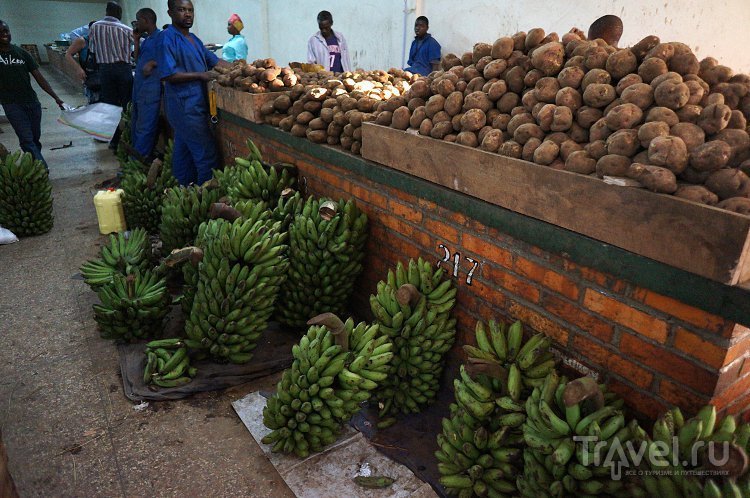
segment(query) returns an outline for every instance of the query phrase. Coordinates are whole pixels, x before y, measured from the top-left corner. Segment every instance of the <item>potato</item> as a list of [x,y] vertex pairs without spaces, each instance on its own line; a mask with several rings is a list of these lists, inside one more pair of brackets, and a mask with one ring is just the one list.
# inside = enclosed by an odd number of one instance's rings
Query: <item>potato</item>
[[638,69],[638,74],[645,83],[649,83],[655,78],[668,72],[668,67],[666,62],[662,59],[653,57],[645,60],[641,63]]
[[497,152],[503,143],[503,131],[495,129],[492,129],[486,133],[482,139],[480,147],[483,150],[490,152]]
[[497,102],[501,97],[505,95],[508,89],[505,80],[499,80],[490,84],[490,85],[486,93],[489,99],[493,102]]
[[545,135],[544,131],[535,123],[526,123],[521,125],[517,128],[513,134],[513,140],[521,144],[525,144],[530,138],[536,138],[541,141]]
[[554,108],[550,130],[554,132],[563,132],[569,130],[573,123],[573,114],[570,108],[562,106],[554,106]]
[[473,132],[469,131],[462,131],[456,136],[455,142],[461,145],[472,147],[477,147],[479,144],[477,134]]
[[631,162],[635,163],[635,162],[643,164],[651,164],[649,160],[648,159],[648,151],[646,150],[641,150],[641,151],[636,154],[636,155],[632,157],[632,161]]
[[351,150],[353,145],[354,141],[351,137],[345,136],[341,136],[340,139],[340,143],[342,148],[346,150]]
[[331,123],[333,120],[336,112],[334,108],[330,108],[324,107],[325,108],[321,109],[320,118],[327,123]]
[[605,120],[608,127],[612,130],[620,130],[634,127],[642,121],[643,117],[643,112],[637,105],[630,103],[625,103],[612,108],[605,116]]
[[649,52],[660,43],[659,37],[653,35],[649,35],[644,38],[634,45],[631,50],[636,56],[638,60],[643,60],[648,52]]
[[591,158],[597,160],[606,155],[607,151],[606,142],[603,140],[597,140],[589,143],[585,145],[584,149]]
[[441,95],[444,97],[446,97],[455,91],[455,86],[454,82],[447,78],[441,78],[437,83],[435,88],[436,92],[434,92]]
[[525,40],[524,47],[527,52],[532,49],[538,46],[545,37],[546,36],[545,31],[541,28],[532,28],[526,35]]
[[610,54],[605,65],[606,70],[614,79],[618,80],[631,73],[635,73],[638,66],[638,60],[634,53],[629,49],[623,49]]
[[534,87],[539,79],[540,79],[546,76],[541,70],[535,69],[531,69],[533,70],[528,71],[524,77],[524,85],[527,87]]
[[282,119],[283,120],[279,123],[279,127],[283,130],[289,132],[294,125],[295,124],[293,116],[287,116],[286,118]]
[[481,91],[486,83],[486,80],[482,76],[478,76],[471,79],[465,89],[463,94],[467,95],[474,92]]
[[717,195],[722,200],[734,197],[746,197],[750,196],[750,178],[740,170],[731,168],[727,168],[712,172],[705,181],[705,186]]
[[582,127],[587,129],[591,127],[597,121],[602,118],[603,114],[602,110],[588,106],[584,106],[579,108],[576,112],[576,122]]
[[[355,127],[360,127],[366,113],[361,112],[356,110],[345,112],[345,116],[349,122],[351,124]],[[405,106],[403,107],[407,111],[409,118],[411,114]],[[408,126],[408,118],[407,120],[407,128]]]
[[430,132],[430,136],[433,138],[441,139],[450,133],[454,132],[453,128],[452,123],[447,121],[442,121],[444,122],[434,123]]
[[640,143],[638,139],[638,132],[633,129],[621,129],[609,136],[606,141],[608,154],[613,154],[631,157],[637,153],[640,147]]
[[524,93],[521,100],[523,106],[527,111],[531,112],[536,106],[540,101],[537,99],[535,91],[529,90]]
[[472,57],[472,61],[475,65],[482,57],[490,56],[491,52],[492,46],[486,43],[477,43],[473,46]]
[[575,89],[579,88],[585,75],[585,70],[578,66],[574,66],[570,67],[564,67],[556,77],[561,88],[571,87]]
[[409,123],[411,128],[418,128],[427,116],[426,117],[425,106],[420,106],[412,112]]
[[431,136],[432,128],[433,130],[434,126],[432,122],[429,118],[425,118],[420,125],[418,130],[420,135],[427,136]]
[[314,119],[309,122],[308,127],[309,128],[313,130],[323,130],[327,129],[328,125],[319,117]]
[[650,85],[655,89],[662,83],[666,81],[671,81],[675,83],[683,83],[682,77],[678,73],[672,72],[668,72],[658,76],[651,81]]
[[464,100],[464,96],[461,92],[455,91],[450,94],[445,100],[443,107],[445,112],[450,116],[454,116],[460,112],[462,108]]
[[715,140],[695,147],[690,153],[689,158],[690,167],[698,171],[713,171],[718,170],[726,166],[732,154],[732,148],[726,142],[719,140]]
[[657,105],[671,109],[676,110],[686,105],[690,97],[690,91],[688,86],[684,83],[676,83],[673,81],[667,80],[658,85],[654,92],[654,99]]
[[653,107],[647,113],[645,121],[647,122],[658,121],[662,121],[671,127],[679,122],[679,118],[673,110],[663,107]]
[[581,127],[578,123],[574,121],[571,126],[567,133],[571,140],[583,144],[589,142],[589,133],[588,129]]
[[479,130],[486,125],[486,114],[480,109],[474,108],[466,111],[461,118],[461,126],[462,130],[474,132]]
[[716,134],[727,126],[731,117],[732,110],[729,106],[722,104],[708,104],[702,111],[697,124],[708,134]]
[[465,97],[462,109],[465,112],[471,109],[480,109],[485,113],[489,111],[493,106],[493,102],[487,97],[487,95],[480,91],[476,91],[471,93]]
[[743,197],[734,197],[722,201],[717,204],[717,207],[733,212],[744,215],[750,215],[750,199]]
[[717,65],[708,69],[699,71],[699,76],[711,86],[717,85],[718,83],[727,82],[730,80],[733,75],[733,71],[729,67],[721,65]]
[[426,105],[426,101],[424,99],[420,98],[412,98],[412,99],[408,101],[408,103],[407,107],[413,112],[419,107],[423,107]]
[[483,69],[483,75],[485,79],[489,80],[494,78],[498,78],[507,68],[507,61],[504,59],[495,59],[488,63]]
[[730,119],[728,123],[727,128],[731,129],[735,129],[744,130],[747,128],[747,120],[743,114],[740,110],[733,110],[731,114]]
[[579,151],[583,151],[584,149],[582,145],[578,143],[571,139],[568,139],[559,144],[560,150],[560,157],[565,161],[572,152]]
[[578,67],[582,69],[585,73],[588,69],[585,65],[585,58],[581,55],[577,55],[579,56],[574,56],[569,58],[566,62],[564,68],[572,67]]
[[555,97],[555,105],[568,107],[572,111],[574,112],[582,106],[582,97],[579,91],[571,87],[562,87],[557,93]]
[[297,123],[292,126],[292,127],[290,131],[291,134],[298,137],[306,137],[307,127],[306,125],[302,125],[302,124]]
[[[511,118],[510,114],[506,114],[502,113],[497,115],[492,121],[492,127],[499,130],[506,131],[510,122]],[[488,116],[489,119],[489,113]]]
[[326,142],[327,136],[327,131],[318,129],[316,130],[309,128],[306,132],[307,139],[315,143],[322,143]]
[[590,70],[595,69],[604,69],[606,65],[606,62],[609,56],[609,52],[601,46],[591,46],[585,50],[584,56],[585,58],[584,64],[586,68]]
[[543,72],[547,76],[554,76],[558,74],[563,67],[565,56],[565,50],[561,42],[550,42],[536,48],[531,55],[531,60],[533,67]]
[[607,126],[605,118],[602,118],[592,125],[589,131],[590,139],[591,141],[606,140],[612,133],[614,131]]
[[655,137],[649,144],[648,152],[649,162],[654,165],[665,167],[677,174],[681,173],[687,167],[688,161],[688,155],[686,146],[682,138],[669,135],[664,137]]
[[611,75],[606,71],[602,69],[594,69],[587,72],[584,77],[581,83],[581,89],[584,91],[591,84],[598,83],[607,84],[611,84]]
[[604,108],[616,98],[616,91],[611,85],[607,84],[594,83],[587,86],[583,94],[583,101],[588,106],[596,108]]
[[538,112],[532,112],[532,115],[536,120],[542,130],[549,133],[553,117],[554,111],[556,107],[554,104],[542,104],[541,108],[539,108]]
[[524,78],[526,73],[521,66],[516,66],[511,68],[506,72],[505,76],[505,80],[509,88],[512,92],[520,94],[525,87]]
[[618,95],[622,95],[625,90],[629,87],[636,84],[643,83],[642,79],[637,73],[632,73],[627,75],[619,80],[616,86],[616,91]]
[[[493,130],[493,128],[489,125],[485,125],[485,126],[481,128],[478,132],[476,132],[479,144],[481,144],[486,134]],[[498,131],[500,130],[495,130]]]
[[459,132],[462,128],[461,121],[462,117],[463,119],[464,113],[460,113],[452,117],[451,121],[452,125],[454,131]]
[[682,75],[693,74],[698,74],[699,70],[699,63],[697,58],[691,51],[690,53],[678,54],[674,55],[668,62],[669,69]]
[[674,195],[676,196],[697,203],[709,205],[716,205],[718,202],[718,196],[703,186],[701,185],[680,185]]
[[521,100],[520,96],[518,94],[511,92],[507,92],[498,100],[496,104],[496,108],[502,113],[509,114],[514,108],[518,106]]
[[646,122],[638,129],[637,134],[639,142],[642,147],[647,148],[652,140],[657,137],[669,136],[670,132],[670,127],[664,122],[660,121]]
[[588,175],[596,171],[596,160],[592,158],[583,150],[573,151],[565,158],[564,170],[581,174]]
[[705,134],[701,128],[694,124],[686,122],[681,122],[671,127],[670,132],[671,135],[681,138],[685,144],[688,152],[690,152],[697,147],[705,142]]
[[611,110],[620,105],[624,103],[622,101],[620,98],[616,98],[606,106],[603,110],[603,115],[606,116]]
[[448,53],[441,58],[441,67],[443,70],[447,70],[453,67],[461,64],[461,60],[456,55],[452,53]]
[[512,140],[510,140],[502,143],[498,151],[498,154],[504,156],[519,159],[522,157],[522,153],[523,147],[518,143]]
[[627,176],[638,181],[646,188],[655,192],[671,194],[677,190],[677,184],[675,174],[668,169],[662,167],[642,164],[638,163],[632,163],[628,169]]
[[750,158],[750,137],[745,130],[732,129],[726,128],[711,138],[717,140],[721,140],[729,144],[732,148],[732,155],[729,161],[730,166],[737,166],[741,163]]
[[507,128],[508,133],[512,135],[514,134],[518,127],[524,124],[531,123],[535,123],[535,119],[533,117],[530,113],[523,113],[512,117],[508,123]]
[[533,153],[533,162],[543,165],[548,165],[558,158],[559,152],[559,147],[554,141],[545,141],[535,149]]
[[313,101],[309,101],[304,104],[303,108],[307,111],[313,113],[318,113],[322,108],[322,104],[321,102]]
[[646,55],[646,59],[651,58],[658,58],[667,62],[673,57],[675,50],[674,45],[670,43],[660,43],[650,50]]
[[704,89],[700,83],[696,81],[686,81],[685,84],[687,86],[690,93],[687,104],[690,105],[698,105],[702,101],[704,94]]
[[444,110],[445,98],[441,95],[432,95],[428,100],[425,106],[425,111],[428,118],[432,118],[438,112]]
[[607,154],[597,160],[595,171],[600,178],[604,176],[618,176],[622,177],[627,175],[631,162],[630,158],[626,156],[611,154]]
[[549,77],[545,77],[536,82],[534,91],[534,95],[539,102],[552,103],[555,101],[555,97],[560,88],[559,84],[556,78]]
[[[475,65],[475,68],[481,73],[483,73],[485,68],[489,63],[493,61],[492,57],[490,56],[484,56],[486,57],[482,57]],[[508,63],[504,61],[502,61],[506,64]]]
[[[402,130],[406,130],[410,124],[411,113],[406,106],[401,106],[395,110],[392,114],[391,127]],[[360,122],[361,125],[361,119]]]
[[306,125],[316,117],[310,112],[306,111],[304,111],[297,115],[296,119],[296,123],[303,125]]
[[408,92],[411,98],[418,98],[427,99],[430,95],[430,90],[429,85],[426,80],[420,79],[412,84]]
[[654,91],[650,85],[643,83],[635,83],[624,89],[621,94],[621,99],[623,103],[634,104],[642,110],[644,110],[651,106],[654,100]]
[[531,137],[523,146],[521,158],[526,161],[532,162],[534,153],[537,148],[542,144],[541,140],[535,137]]
[[494,42],[492,46],[490,54],[493,59],[507,59],[511,54],[514,48],[514,43],[512,38],[506,37],[501,37]]
[[383,111],[378,114],[378,115],[375,121],[376,123],[377,124],[385,126],[390,126],[392,122],[392,119],[393,113],[388,111]]

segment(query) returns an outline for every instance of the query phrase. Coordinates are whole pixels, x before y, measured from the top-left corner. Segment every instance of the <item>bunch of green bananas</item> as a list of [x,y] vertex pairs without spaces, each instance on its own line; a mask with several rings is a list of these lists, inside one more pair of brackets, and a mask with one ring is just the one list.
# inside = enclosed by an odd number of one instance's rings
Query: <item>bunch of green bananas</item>
[[296,184],[295,167],[284,163],[272,165],[263,162],[260,151],[252,141],[248,139],[247,143],[250,153],[247,158],[235,157],[235,165],[227,167],[224,171],[216,171],[215,176],[224,191],[232,202],[236,202],[245,200],[262,201],[275,204],[283,191],[288,188],[294,188]]
[[118,273],[113,275],[111,283],[105,284],[96,290],[101,304],[94,304],[95,319],[99,325],[102,337],[110,339],[121,339],[130,341],[152,337],[161,332],[162,321],[169,311],[171,297],[167,289],[165,280],[158,271],[136,271],[126,276]]
[[279,309],[278,321],[293,327],[303,327],[309,318],[325,312],[340,314],[345,312],[356,279],[363,269],[364,247],[367,236],[367,215],[359,210],[353,200],[335,202],[310,197],[289,227],[290,247],[290,267],[287,280],[282,288],[281,301],[285,305]]
[[147,175],[139,171],[133,171],[124,175],[121,185],[123,190],[122,201],[127,224],[131,228],[143,227],[150,233],[157,233],[161,219],[162,201],[165,189],[176,186],[177,182],[173,176],[170,169],[155,161]]
[[310,320],[311,327],[292,350],[294,360],[291,368],[286,370],[277,386],[277,392],[267,400],[267,404],[263,411],[264,424],[272,431],[261,441],[266,444],[273,444],[272,451],[293,452],[300,457],[306,457],[311,452],[318,452],[335,441],[342,423],[348,421],[360,408],[361,403],[368,401],[372,392],[388,375],[389,363],[393,357],[392,344],[388,338],[378,333],[378,325],[368,325],[362,322],[355,326],[352,318],[343,323],[332,313],[326,313]]
[[146,344],[146,361],[144,371],[143,380],[146,385],[152,384],[159,387],[172,388],[190,383],[197,373],[197,368],[190,366],[190,359],[187,348],[182,340],[178,338],[171,338],[152,341]]
[[203,186],[178,186],[169,188],[165,191],[162,203],[160,230],[163,251],[168,253],[173,249],[194,243],[197,235],[199,225],[203,222],[208,220],[208,213],[212,204],[217,202],[221,196],[221,191],[209,182]]
[[381,417],[403,413],[417,413],[434,399],[439,388],[439,380],[444,367],[444,355],[452,346],[455,340],[456,321],[449,316],[455,304],[456,289],[450,279],[443,279],[445,273],[442,267],[436,270],[427,262],[420,258],[417,262],[411,259],[406,267],[398,261],[395,271],[389,270],[386,282],[380,281],[377,286],[377,294],[370,296],[371,309],[382,332],[393,340],[396,349],[391,374],[376,395]]
[[0,225],[10,230],[19,236],[27,236],[44,234],[50,231],[53,225],[52,189],[47,170],[42,162],[34,160],[31,154],[18,151],[7,156],[0,164]]
[[102,285],[111,283],[115,274],[127,275],[137,270],[145,271],[148,267],[150,251],[150,244],[145,230],[141,228],[133,229],[127,239],[124,233],[110,234],[108,245],[102,246],[99,259],[89,260],[81,266],[80,270],[85,282],[94,289]]
[[[640,485],[632,489],[632,496],[639,497],[654,496],[671,497],[702,497],[709,498],[732,497],[750,497],[747,454],[750,440],[750,424],[738,425],[735,417],[730,415],[718,421],[716,408],[712,405],[706,405],[692,418],[686,421],[678,407],[671,409],[658,418],[654,424],[651,437],[641,430],[639,440],[647,445],[646,470],[655,471],[641,477]],[[721,467],[713,467],[711,456],[719,460],[726,459]],[[661,448],[666,449],[666,455],[657,449],[656,444],[661,442]],[[706,471],[718,471],[713,477]]]
[[286,238],[288,234],[280,232],[280,222],[271,222],[269,213],[261,203],[246,216],[240,216],[231,222],[221,218],[201,223],[197,240],[204,254],[198,268],[198,280],[190,314],[186,324],[186,343],[189,348],[206,353],[216,360],[244,363],[250,360],[257,342],[274,310],[280,286],[285,279],[288,266]]
[[[612,468],[604,462],[604,457],[615,440],[623,445],[637,436],[636,422],[627,425],[622,411],[623,401],[613,394],[605,392],[603,385],[598,385],[591,377],[583,377],[570,382],[553,371],[544,380],[541,386],[535,388],[525,404],[527,416],[523,426],[524,440],[527,446],[524,452],[524,473],[516,479],[516,484],[521,496],[526,497],[610,495],[621,496],[628,494],[624,481],[611,479]],[[594,436],[595,440],[582,440],[577,437]]]

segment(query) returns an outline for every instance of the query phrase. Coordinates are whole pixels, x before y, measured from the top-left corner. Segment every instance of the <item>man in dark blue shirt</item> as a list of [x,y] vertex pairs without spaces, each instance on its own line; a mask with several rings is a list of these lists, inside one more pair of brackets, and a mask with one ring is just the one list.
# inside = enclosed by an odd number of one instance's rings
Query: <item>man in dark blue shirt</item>
[[428,33],[429,25],[428,17],[420,16],[415,21],[414,30],[416,35],[411,45],[408,62],[409,67],[406,68],[407,71],[425,76],[429,75],[440,61],[441,53],[441,45]]

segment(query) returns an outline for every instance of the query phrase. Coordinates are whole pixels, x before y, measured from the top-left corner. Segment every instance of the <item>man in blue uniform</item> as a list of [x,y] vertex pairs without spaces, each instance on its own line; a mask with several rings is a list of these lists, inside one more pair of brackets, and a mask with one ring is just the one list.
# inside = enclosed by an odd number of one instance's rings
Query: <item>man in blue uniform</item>
[[192,183],[200,184],[212,178],[212,170],[219,164],[216,143],[209,126],[209,113],[205,83],[215,78],[214,74],[207,72],[216,65],[230,67],[227,62],[219,60],[216,55],[204,47],[203,42],[190,32],[194,19],[194,9],[191,0],[168,0],[168,13],[172,20],[172,24],[160,34],[161,48],[157,63],[160,76],[165,83],[164,93],[167,118],[174,131],[174,142],[172,171],[175,177],[182,186]]
[[135,51],[136,66],[134,79],[131,122],[133,147],[142,157],[150,160],[158,133],[158,127],[162,90],[162,86],[157,70],[157,57],[160,50],[160,31],[156,25],[157,16],[151,8],[143,8],[136,13],[136,21],[134,36],[136,40]]
[[414,30],[416,35],[411,45],[409,55],[407,71],[425,76],[429,75],[436,68],[440,61],[441,53],[441,45],[428,33],[429,25],[428,17],[420,16],[415,21]]

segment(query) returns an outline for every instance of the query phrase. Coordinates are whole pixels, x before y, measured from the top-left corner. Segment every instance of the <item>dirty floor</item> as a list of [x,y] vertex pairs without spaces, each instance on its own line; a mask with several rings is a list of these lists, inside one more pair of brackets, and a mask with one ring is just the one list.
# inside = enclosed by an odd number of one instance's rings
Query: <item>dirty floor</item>
[[[55,228],[49,233],[0,248],[0,429],[9,454],[11,471],[21,496],[106,497],[218,496],[284,497],[293,495],[234,412],[230,403],[251,391],[272,386],[274,378],[222,392],[199,395],[185,401],[153,403],[139,412],[123,394],[114,344],[98,337],[91,309],[96,297],[77,276],[79,264],[96,255],[99,237],[92,199],[96,184],[114,176],[118,166],[106,144],[56,122],[59,112],[52,100],[37,88],[43,108],[42,139],[45,158],[50,166],[54,197]],[[48,67],[41,69],[63,100],[74,105],[83,104],[83,97]],[[0,119],[0,142],[13,151],[19,146],[9,123]],[[72,147],[50,151],[72,141]]]

